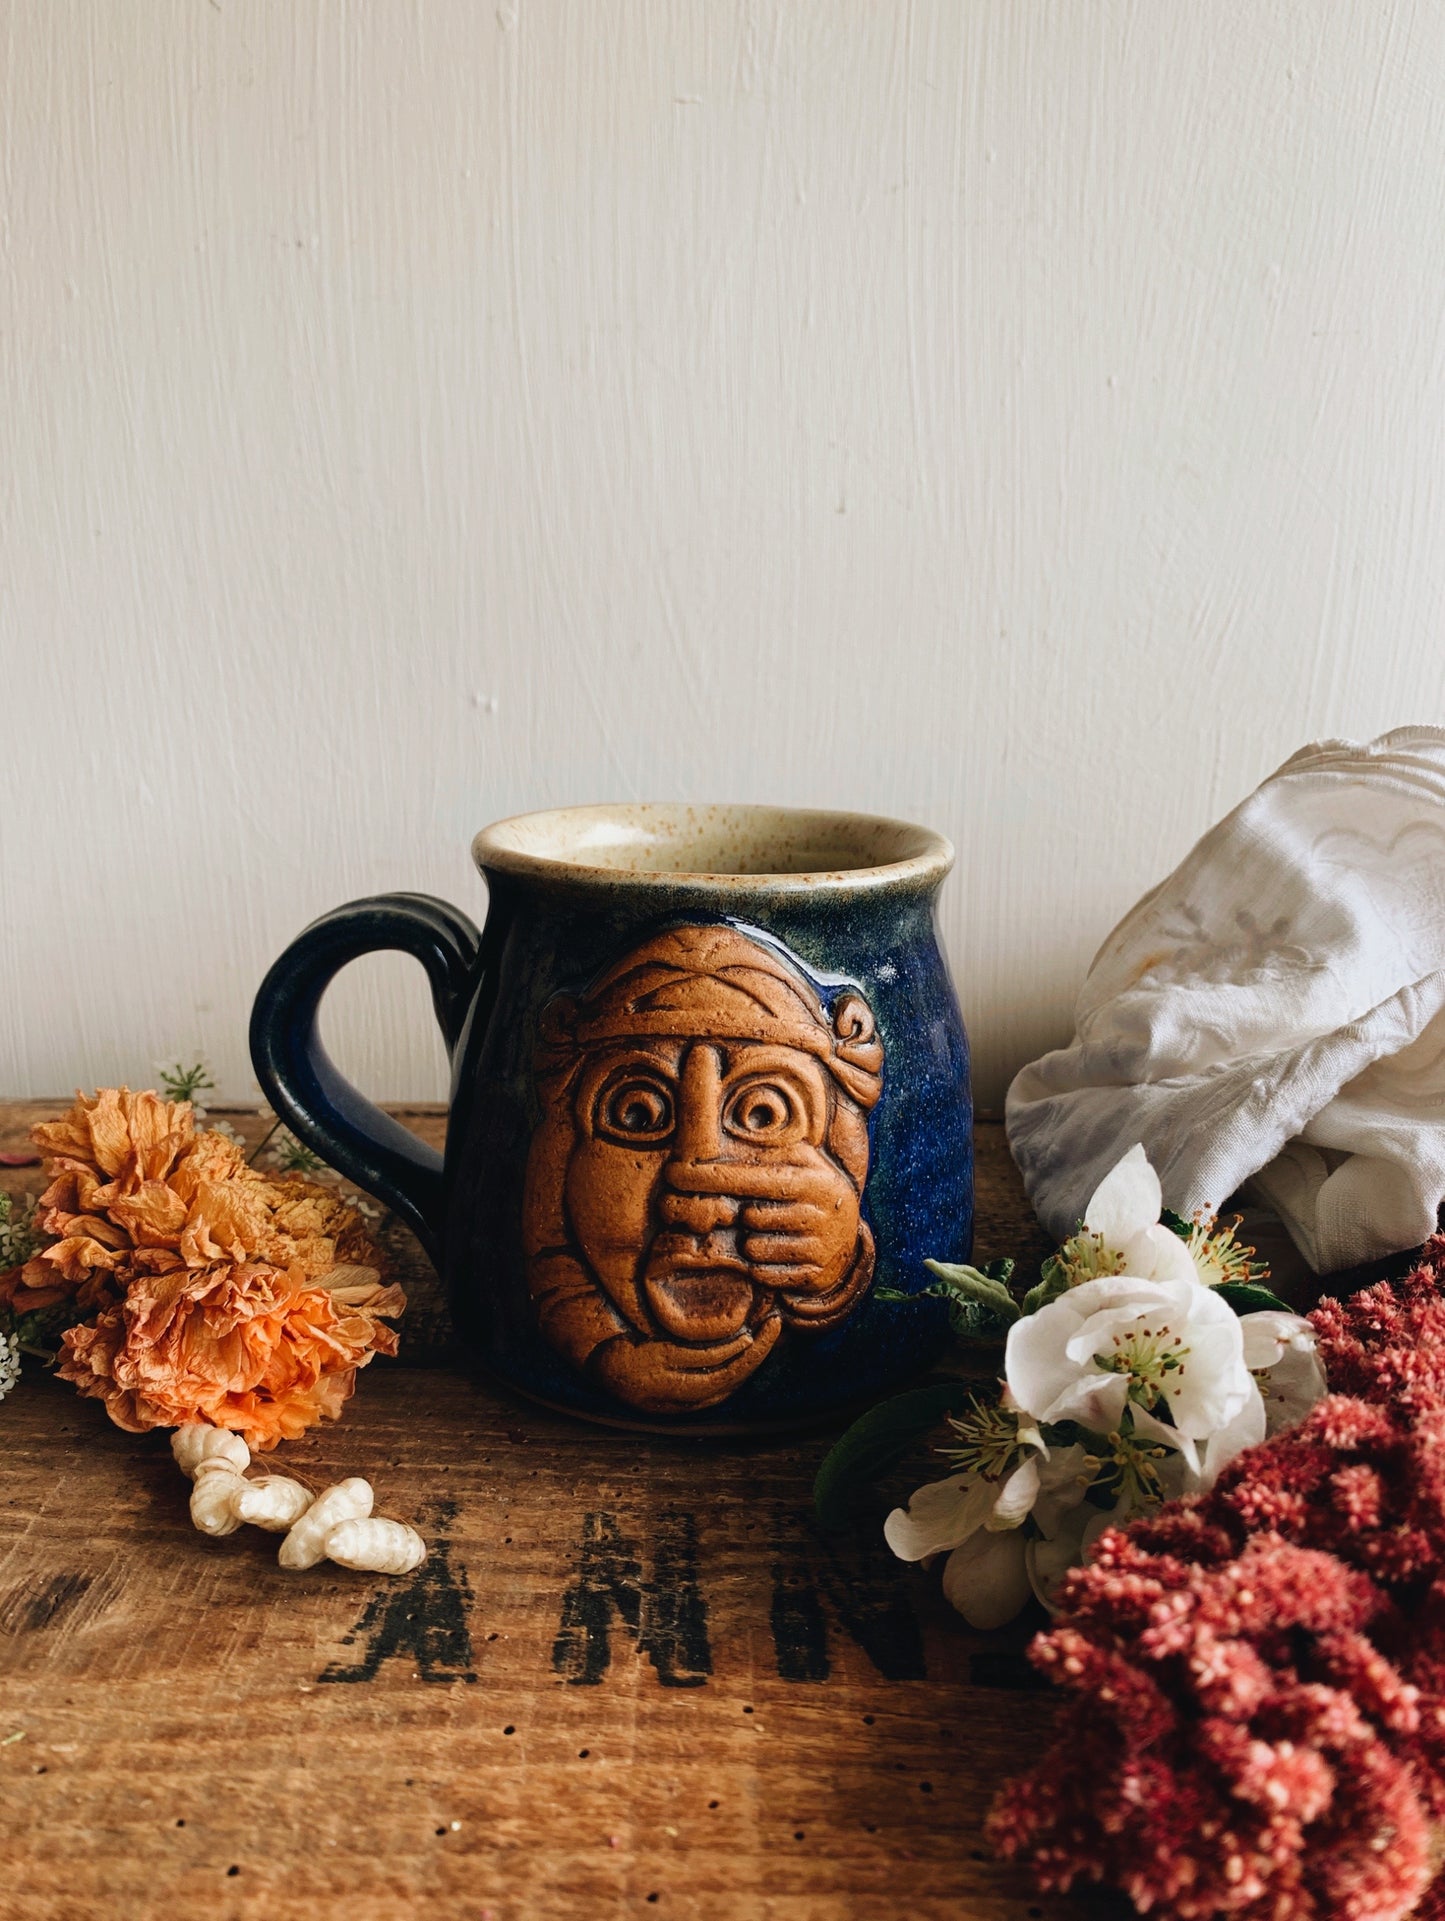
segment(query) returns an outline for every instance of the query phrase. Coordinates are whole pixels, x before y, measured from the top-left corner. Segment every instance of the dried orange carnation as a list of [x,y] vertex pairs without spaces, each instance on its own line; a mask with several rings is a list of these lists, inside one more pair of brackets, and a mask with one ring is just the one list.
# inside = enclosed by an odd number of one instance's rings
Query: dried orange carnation
[[82,1391],[103,1399],[117,1424],[134,1431],[201,1421],[241,1432],[253,1449],[265,1450],[340,1412],[360,1367],[376,1352],[395,1353],[398,1336],[383,1323],[406,1306],[401,1289],[382,1284],[377,1255],[356,1212],[326,1188],[296,1177],[272,1180],[247,1164],[238,1146],[217,1133],[195,1133],[191,1105],[121,1088],[78,1099],[67,1117],[34,1128],[49,1178],[36,1223],[55,1240],[3,1283],[20,1311],[69,1298],[87,1319],[65,1331],[59,1372]]
[[91,1103],[80,1096],[68,1116],[33,1128],[33,1140],[47,1153],[46,1172],[51,1182],[40,1198],[36,1226],[57,1238],[24,1268],[25,1283],[36,1290],[50,1285],[115,1298],[140,1277],[200,1268],[219,1261],[263,1260],[319,1276],[338,1263],[355,1264],[356,1248],[369,1248],[356,1213],[325,1188],[294,1178],[274,1180],[247,1164],[239,1145],[214,1132],[195,1134],[190,1104],[121,1089],[102,1089]]
[[200,1421],[241,1433],[253,1451],[265,1451],[326,1418],[336,1418],[353,1389],[357,1369],[378,1352],[395,1353],[398,1337],[374,1316],[401,1311],[400,1289],[379,1287],[373,1270],[334,1269],[340,1287],[306,1283],[298,1274],[263,1263],[219,1264],[136,1281],[121,1303],[92,1322],[67,1329],[59,1372],[84,1392],[100,1396],[117,1425],[135,1431]]

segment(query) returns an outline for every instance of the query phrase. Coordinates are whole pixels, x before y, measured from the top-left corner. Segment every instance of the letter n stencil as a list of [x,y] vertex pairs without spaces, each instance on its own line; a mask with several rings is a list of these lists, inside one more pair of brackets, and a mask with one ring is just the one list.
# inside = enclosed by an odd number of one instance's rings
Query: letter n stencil
[[698,1582],[696,1524],[691,1512],[665,1507],[655,1515],[650,1569],[645,1567],[642,1547],[623,1533],[614,1515],[598,1510],[586,1513],[573,1578],[565,1592],[552,1657],[555,1672],[573,1686],[599,1685],[611,1662],[613,1627],[620,1624],[655,1669],[660,1686],[682,1688],[705,1685],[713,1670],[706,1605]]
[[775,1558],[772,1569],[771,1623],[778,1676],[792,1682],[822,1682],[832,1675],[827,1612],[886,1680],[926,1679],[926,1662],[920,1627],[909,1596],[903,1567],[878,1542],[853,1539],[843,1542],[819,1530],[808,1511],[778,1507],[774,1514]]

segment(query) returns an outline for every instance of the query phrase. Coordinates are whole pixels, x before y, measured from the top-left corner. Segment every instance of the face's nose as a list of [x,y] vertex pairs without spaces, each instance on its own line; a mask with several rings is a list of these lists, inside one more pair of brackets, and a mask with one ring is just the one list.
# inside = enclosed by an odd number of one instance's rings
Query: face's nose
[[720,1111],[723,1064],[719,1049],[705,1042],[694,1042],[683,1059],[678,1088],[678,1114],[674,1132],[673,1149],[668,1165],[670,1179],[675,1170],[685,1175],[687,1164],[715,1161],[722,1155],[722,1137]]
[[[664,1167],[660,1211],[666,1224],[702,1236],[731,1222],[737,1214],[737,1201],[716,1191],[716,1165],[722,1157],[723,1145],[720,1115],[723,1062],[719,1050],[706,1042],[695,1042],[684,1057],[678,1087],[678,1112],[671,1152]],[[712,1179],[702,1170],[713,1169]]]

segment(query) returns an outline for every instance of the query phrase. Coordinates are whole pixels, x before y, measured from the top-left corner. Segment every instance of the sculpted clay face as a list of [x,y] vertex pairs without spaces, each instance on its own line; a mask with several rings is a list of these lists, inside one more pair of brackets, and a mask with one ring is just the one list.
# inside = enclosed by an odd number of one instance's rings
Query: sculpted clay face
[[883,1048],[861,995],[844,995],[829,1017],[811,986],[768,948],[731,927],[683,927],[645,942],[579,999],[559,995],[544,1012],[536,1069],[545,1112],[529,1153],[524,1210],[529,1282],[545,1337],[577,1366],[591,1371],[618,1399],[649,1413],[711,1406],[725,1398],[765,1359],[785,1327],[822,1329],[844,1318],[872,1278],[874,1244],[859,1209],[868,1166],[867,1114],[880,1094]]

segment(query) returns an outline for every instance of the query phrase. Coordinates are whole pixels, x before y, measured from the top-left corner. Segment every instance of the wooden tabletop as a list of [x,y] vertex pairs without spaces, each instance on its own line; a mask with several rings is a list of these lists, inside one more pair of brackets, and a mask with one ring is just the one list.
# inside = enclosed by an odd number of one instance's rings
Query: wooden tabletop
[[[1039,1750],[1051,1713],[1020,1655],[1029,1627],[976,1635],[940,1601],[936,1574],[895,1564],[871,1525],[854,1536],[821,1536],[810,1521],[809,1484],[830,1435],[780,1444],[703,1446],[589,1428],[541,1411],[448,1364],[372,1366],[341,1423],[281,1449],[276,1461],[317,1479],[366,1474],[382,1511],[418,1522],[433,1548],[416,1575],[390,1580],[326,1566],[298,1576],[276,1566],[274,1539],[249,1528],[222,1541],[197,1534],[163,1436],[131,1437],[34,1363],[0,1410],[0,1910],[3,1921],[114,1921],[114,1917],[458,1917],[487,1921],[626,1915],[807,1921],[1050,1921],[1127,1912],[1118,1902],[1045,1899],[985,1851],[980,1824],[995,1787]],[[996,1123],[979,1126],[979,1255],[1042,1251]],[[399,1228],[388,1232],[415,1304],[408,1325],[413,1362],[446,1355],[446,1323],[432,1275]],[[0,1148],[19,1146],[31,1118],[53,1106],[0,1108]],[[11,1192],[38,1185],[38,1169],[5,1171]],[[439,1115],[397,1109],[436,1139]]]

